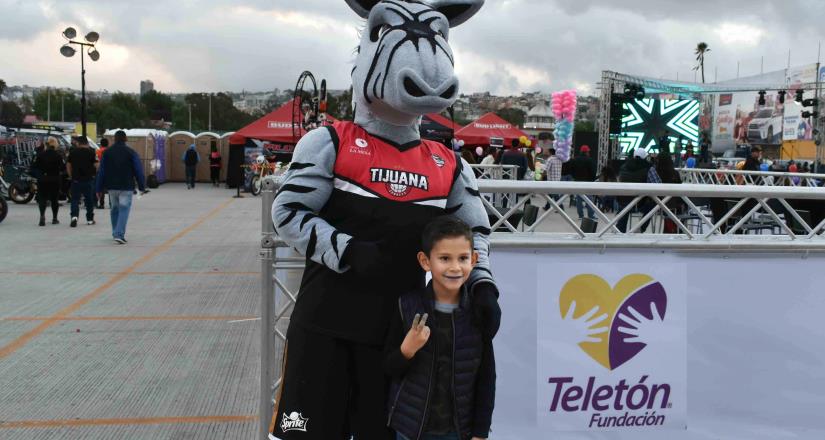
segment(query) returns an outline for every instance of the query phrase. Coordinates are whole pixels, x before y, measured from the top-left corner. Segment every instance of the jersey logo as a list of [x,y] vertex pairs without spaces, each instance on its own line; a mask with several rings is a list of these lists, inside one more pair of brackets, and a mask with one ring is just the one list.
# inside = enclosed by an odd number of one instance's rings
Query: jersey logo
[[295,431],[300,431],[307,432],[308,418],[304,418],[302,415],[297,412],[291,412],[288,417],[286,413],[282,413],[282,420],[280,426],[282,432]]
[[442,169],[445,165],[445,160],[438,155],[436,154],[432,154],[432,158],[437,166]]
[[379,168],[370,168],[371,183],[385,183],[388,192],[395,197],[403,197],[409,194],[412,189],[415,188],[425,191],[429,191],[429,184],[427,176],[404,171]]
[[368,142],[364,139],[360,138],[358,138],[355,140],[355,144],[360,148],[367,148],[368,146]]

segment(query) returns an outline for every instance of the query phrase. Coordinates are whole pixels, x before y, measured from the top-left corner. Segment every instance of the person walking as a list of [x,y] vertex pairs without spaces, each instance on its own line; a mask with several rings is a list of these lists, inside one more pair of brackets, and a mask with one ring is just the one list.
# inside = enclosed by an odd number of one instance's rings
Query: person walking
[[199,153],[197,152],[195,144],[193,142],[184,153],[182,157],[185,167],[187,189],[193,189],[195,185],[197,166],[200,161]]
[[95,194],[94,181],[96,174],[95,168],[97,161],[95,152],[89,145],[88,139],[84,136],[79,136],[76,141],[76,147],[72,148],[69,153],[67,163],[67,169],[71,184],[70,188],[71,200],[70,216],[71,218],[70,227],[75,228],[78,222],[79,208],[81,197],[84,201],[86,210],[86,221],[87,225],[95,225],[94,212],[96,199]]
[[59,206],[59,198],[61,181],[65,168],[65,163],[61,154],[57,151],[58,147],[58,143],[57,139],[53,137],[49,137],[45,148],[42,152],[38,153],[32,166],[38,180],[37,200],[40,214],[39,222],[39,226],[45,226],[46,223],[45,218],[46,207],[50,204],[53,216],[52,220],[52,224],[59,224],[58,216]]
[[[579,154],[574,158],[571,164],[571,173],[575,182],[594,182],[596,178],[596,163],[590,156],[590,148],[587,144],[580,147]],[[576,195],[576,207],[579,220],[584,219],[584,211],[585,205],[587,210],[587,218],[594,220],[596,219],[595,213],[592,207],[584,202],[584,196],[591,200],[590,196]]]
[[98,172],[96,186],[96,191],[100,195],[104,189],[108,191],[110,198],[110,214],[112,226],[112,236],[117,244],[127,244],[125,236],[136,180],[138,188],[141,193],[146,193],[144,172],[138,154],[126,145],[126,133],[120,130],[115,133],[115,142],[103,155]]
[[[108,139],[104,138],[101,139],[99,147],[96,153],[96,158],[98,163],[100,163],[102,159],[102,155],[108,147],[109,143]],[[105,195],[106,194],[102,193],[97,195],[97,209],[105,209]]]
[[220,183],[220,173],[222,165],[222,158],[220,153],[214,146],[209,158],[210,166],[210,176],[213,186],[219,187]]

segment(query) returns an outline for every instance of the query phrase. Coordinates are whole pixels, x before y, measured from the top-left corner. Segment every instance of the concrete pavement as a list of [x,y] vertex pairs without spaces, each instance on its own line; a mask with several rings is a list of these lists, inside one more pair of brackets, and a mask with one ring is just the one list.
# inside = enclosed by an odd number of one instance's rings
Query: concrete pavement
[[259,380],[259,320],[259,288],[260,198],[231,199],[234,192],[205,185],[190,191],[180,184],[166,184],[134,203],[127,231],[128,245],[117,245],[112,241],[108,209],[97,212],[97,226],[86,226],[82,214],[77,229],[69,228],[69,206],[61,206],[60,225],[38,227],[36,205],[11,205],[9,215],[0,226],[0,439],[252,439],[256,433]]

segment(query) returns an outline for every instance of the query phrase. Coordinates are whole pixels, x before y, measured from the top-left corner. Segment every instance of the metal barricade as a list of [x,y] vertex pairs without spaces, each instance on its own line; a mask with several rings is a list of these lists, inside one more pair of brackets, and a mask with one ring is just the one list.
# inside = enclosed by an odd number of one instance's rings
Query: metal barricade
[[679,172],[683,182],[687,183],[719,185],[749,185],[772,186],[813,187],[822,186],[825,182],[825,174],[777,172],[748,171],[740,170],[712,169],[680,168]]
[[[689,184],[683,185],[479,180],[479,189],[482,195],[509,194],[525,194],[505,212],[498,211],[488,197],[481,199],[493,218],[493,230],[504,228],[509,232],[494,232],[491,238],[491,246],[530,248],[580,248],[599,249],[614,248],[720,250],[728,252],[825,252],[825,217],[812,224],[813,217],[794,206],[798,201],[811,202],[825,206],[825,188],[803,187]],[[271,207],[274,200],[277,183],[267,178],[263,191],[261,258],[262,270],[260,439],[267,439],[274,400],[281,381],[274,379],[280,370],[281,352],[275,348],[286,340],[285,326],[291,309],[298,297],[297,283],[290,284],[283,273],[303,271],[305,259],[296,255],[277,255],[277,249],[288,249],[288,245],[277,238],[271,218]],[[562,207],[573,195],[582,195],[585,203],[593,209],[600,225],[592,232],[586,232]],[[533,224],[520,230],[509,221],[513,212],[537,202],[548,206]],[[678,230],[670,234],[639,234],[640,226],[656,216],[671,220]],[[639,215],[638,223],[625,233],[616,226],[622,215],[629,215],[646,199],[650,209]],[[617,214],[609,212],[589,197],[628,197],[628,201]],[[711,198],[731,201],[725,214],[716,219],[701,203]],[[748,235],[755,220],[772,224],[770,235]],[[557,226],[566,227],[567,231],[541,230],[540,225],[553,217]],[[681,201],[689,215],[678,214],[667,205],[674,201]],[[280,296],[282,301],[277,307],[275,299]]]

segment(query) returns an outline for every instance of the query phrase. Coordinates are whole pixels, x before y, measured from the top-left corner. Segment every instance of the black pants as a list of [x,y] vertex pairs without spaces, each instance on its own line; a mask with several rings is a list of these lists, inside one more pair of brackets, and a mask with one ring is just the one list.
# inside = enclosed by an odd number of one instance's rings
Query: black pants
[[53,216],[56,219],[58,215],[59,207],[60,182],[53,182],[40,180],[38,184],[37,200],[41,218],[45,216],[46,208],[50,203]]
[[308,330],[293,322],[287,331],[287,343],[284,351],[283,380],[269,429],[276,437],[283,440],[338,440],[349,439],[351,434],[355,440],[386,440],[394,438],[386,425],[387,381],[383,371],[383,348],[351,342]]
[[220,168],[212,167],[210,170],[211,180],[214,186],[218,186],[219,185],[220,175]]
[[71,199],[70,217],[79,217],[79,210],[81,199],[84,201],[86,213],[86,220],[89,221],[93,220],[94,216],[94,210],[96,199],[94,192],[94,182],[89,180],[84,181],[72,181],[71,188]]
[[197,165],[186,165],[185,169],[186,179],[186,183],[188,187],[194,188],[196,179],[196,175]]

